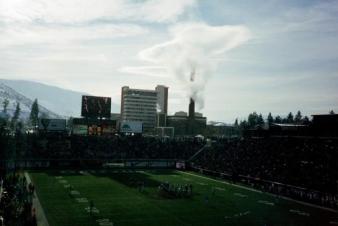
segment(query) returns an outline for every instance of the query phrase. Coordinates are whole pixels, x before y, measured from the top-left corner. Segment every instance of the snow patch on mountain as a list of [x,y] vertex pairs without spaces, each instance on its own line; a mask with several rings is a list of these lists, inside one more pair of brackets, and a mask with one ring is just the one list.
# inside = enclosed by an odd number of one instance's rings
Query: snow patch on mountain
[[[9,115],[13,115],[14,112],[16,108],[17,103],[20,103],[20,118],[24,119],[28,118],[30,113],[32,104],[33,104],[33,100],[17,92],[17,91],[10,87],[0,82],[0,94],[1,112],[3,108],[3,103],[6,98],[9,102],[7,109],[9,109],[7,111]],[[45,107],[40,104],[39,105],[40,114],[44,114],[49,116],[47,117],[56,118],[60,118],[61,116],[51,111]]]

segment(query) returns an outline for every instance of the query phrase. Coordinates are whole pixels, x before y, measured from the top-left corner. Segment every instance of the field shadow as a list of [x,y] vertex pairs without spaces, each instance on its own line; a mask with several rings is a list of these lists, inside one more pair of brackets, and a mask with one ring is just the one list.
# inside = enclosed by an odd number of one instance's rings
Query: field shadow
[[122,171],[108,171],[104,173],[98,173],[100,172],[92,173],[93,176],[100,177],[104,177],[109,178],[122,184],[126,186],[134,188],[138,188],[142,186],[144,183],[144,187],[149,187],[153,188],[158,187],[161,183],[162,182],[153,179],[148,175],[142,172],[132,171],[126,171],[120,170]]
[[[98,177],[103,177],[108,178],[126,186],[132,188],[139,190],[141,194],[148,196],[149,198],[156,199],[166,200],[167,199],[182,199],[182,197],[176,197],[169,195],[164,195],[160,192],[159,187],[161,184],[167,182],[166,180],[157,180],[151,177],[151,174],[162,175],[181,175],[173,170],[165,170],[162,174],[162,170],[133,171],[131,170],[118,170],[114,171],[107,171],[104,173],[96,172],[91,175]],[[194,191],[192,196],[198,195],[198,192]],[[187,183],[184,181],[179,182],[181,183],[177,183],[182,185]],[[189,199],[193,197],[184,197],[184,199]]]

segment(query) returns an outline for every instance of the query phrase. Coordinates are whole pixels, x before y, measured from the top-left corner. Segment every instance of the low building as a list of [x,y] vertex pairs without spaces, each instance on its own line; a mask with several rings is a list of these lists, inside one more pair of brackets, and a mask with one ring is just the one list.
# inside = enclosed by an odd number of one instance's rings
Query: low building
[[175,114],[171,116],[167,116],[167,126],[169,127],[173,127],[174,129],[175,136],[193,136],[199,134],[204,134],[206,127],[207,118],[205,117],[200,113],[196,113],[195,112],[194,117],[189,117],[187,113],[185,112],[176,112]]
[[38,120],[38,128],[39,132],[52,133],[66,133],[67,129],[67,124],[66,119],[55,119],[43,118]]

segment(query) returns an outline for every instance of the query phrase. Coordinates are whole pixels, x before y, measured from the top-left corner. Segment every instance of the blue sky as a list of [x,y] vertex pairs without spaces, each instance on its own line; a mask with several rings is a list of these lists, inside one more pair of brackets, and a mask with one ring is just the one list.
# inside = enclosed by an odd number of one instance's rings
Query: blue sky
[[[211,120],[233,122],[237,117],[241,119],[253,111],[261,112],[266,116],[270,111],[275,115],[285,115],[289,112],[300,110],[305,114],[327,113],[331,109],[338,113],[338,1],[328,0],[279,1],[275,0],[265,1],[237,1],[216,0],[210,1],[186,0],[138,1],[116,0],[0,0],[0,78],[20,79],[37,81],[70,89],[84,91],[97,95],[111,96],[113,102],[120,103],[120,87],[126,85],[137,88],[153,88],[158,84],[169,85],[169,112],[187,110],[188,98],[190,89],[175,72],[179,63],[180,70],[190,57],[176,57],[182,53],[177,51],[171,57],[173,47],[193,55],[203,53],[197,60],[201,70],[197,69],[197,76],[203,77],[194,89],[201,89],[200,98],[204,100],[204,107],[200,111]],[[235,44],[216,55],[205,51],[205,46],[217,49],[225,48],[230,42]],[[166,57],[156,62],[159,56],[153,54],[159,46],[165,48]],[[119,108],[111,111],[118,112]]]

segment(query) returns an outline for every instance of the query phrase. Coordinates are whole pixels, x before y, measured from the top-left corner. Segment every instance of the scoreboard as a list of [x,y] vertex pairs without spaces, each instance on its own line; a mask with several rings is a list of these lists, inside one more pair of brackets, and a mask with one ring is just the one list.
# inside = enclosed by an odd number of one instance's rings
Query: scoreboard
[[82,101],[81,116],[91,118],[95,118],[99,117],[110,118],[111,110],[111,98],[107,97],[87,96],[82,96]]

